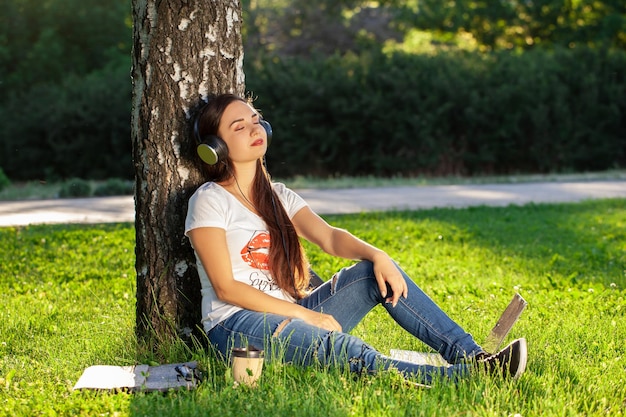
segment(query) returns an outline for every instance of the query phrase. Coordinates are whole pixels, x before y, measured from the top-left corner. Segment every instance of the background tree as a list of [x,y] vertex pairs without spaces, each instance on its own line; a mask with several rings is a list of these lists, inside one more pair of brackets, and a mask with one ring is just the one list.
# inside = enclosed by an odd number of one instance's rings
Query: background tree
[[135,201],[136,209],[137,333],[144,341],[148,337],[170,337],[175,333],[189,334],[199,322],[200,292],[194,258],[188,241],[183,235],[187,201],[191,194],[203,181],[195,153],[190,123],[201,99],[212,93],[227,92],[244,93],[243,50],[241,35],[241,8],[237,0],[206,1],[198,0],[132,0],[132,11],[134,24],[133,69],[132,141],[136,181]]

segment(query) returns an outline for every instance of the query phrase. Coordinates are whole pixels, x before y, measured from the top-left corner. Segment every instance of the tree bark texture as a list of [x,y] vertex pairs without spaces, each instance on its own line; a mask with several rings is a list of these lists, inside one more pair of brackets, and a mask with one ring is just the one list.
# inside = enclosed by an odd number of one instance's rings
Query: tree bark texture
[[136,332],[141,341],[149,339],[157,343],[175,335],[188,335],[200,325],[200,290],[193,252],[183,231],[188,198],[203,181],[201,167],[196,156],[193,123],[196,111],[209,94],[225,92],[244,93],[243,50],[241,35],[241,6],[238,0],[132,0],[132,10],[134,26],[132,67],[133,101],[131,121],[135,178],[137,303],[136,308]]

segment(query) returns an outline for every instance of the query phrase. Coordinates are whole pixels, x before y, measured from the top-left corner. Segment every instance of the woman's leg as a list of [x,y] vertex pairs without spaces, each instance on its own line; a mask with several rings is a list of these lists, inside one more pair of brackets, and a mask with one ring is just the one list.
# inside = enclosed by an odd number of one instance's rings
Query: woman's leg
[[231,347],[243,347],[248,344],[265,348],[266,360],[270,361],[276,359],[302,366],[317,364],[349,370],[356,373],[376,371],[393,367],[407,376],[412,376],[425,383],[430,383],[434,376],[445,376],[453,379],[468,374],[468,367],[464,364],[447,367],[436,367],[393,360],[385,357],[358,338],[345,333],[328,331],[305,323],[301,320],[243,310],[236,313],[208,332],[210,342],[229,360]]
[[408,285],[408,298],[400,297],[396,307],[384,303],[374,276],[372,262],[362,261],[348,268],[341,269],[332,279],[321,286],[299,303],[305,307],[333,315],[342,326],[344,332],[348,332],[375,306],[382,303],[393,319],[401,326],[413,335],[441,354],[444,359],[450,363],[456,363],[483,352],[482,348],[474,341],[473,337],[451,319],[400,269]]

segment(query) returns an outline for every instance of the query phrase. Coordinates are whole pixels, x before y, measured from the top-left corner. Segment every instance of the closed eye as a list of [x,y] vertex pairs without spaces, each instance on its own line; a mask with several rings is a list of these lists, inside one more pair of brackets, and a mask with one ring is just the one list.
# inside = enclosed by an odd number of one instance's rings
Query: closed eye
[[[245,124],[242,124],[244,121],[243,117],[239,119],[235,120],[230,124],[230,127],[235,131],[239,131],[245,128]],[[260,124],[260,118],[258,113],[254,113],[251,115],[252,123],[255,124]]]

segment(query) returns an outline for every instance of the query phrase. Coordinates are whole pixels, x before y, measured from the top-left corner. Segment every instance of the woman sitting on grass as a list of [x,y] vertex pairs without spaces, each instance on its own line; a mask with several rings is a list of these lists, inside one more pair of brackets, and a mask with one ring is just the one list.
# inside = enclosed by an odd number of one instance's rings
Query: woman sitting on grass
[[[202,321],[210,342],[228,359],[230,348],[251,344],[272,352],[282,352],[284,361],[305,366],[317,363],[358,372],[372,372],[394,368],[406,376],[429,384],[434,376],[446,376],[453,379],[481,370],[502,372],[517,379],[526,368],[526,339],[518,339],[496,354],[486,353],[468,333],[446,315],[399,267],[385,252],[357,238],[347,231],[330,226],[310,208],[300,196],[280,183],[272,183],[264,164],[270,128],[250,102],[234,95],[226,94],[212,98],[203,108],[195,125],[199,155],[205,161],[208,182],[199,187],[189,201],[185,231],[195,251],[202,288]],[[452,366],[442,367],[415,364],[389,358],[349,333],[368,312],[380,303],[399,325],[439,353]],[[309,291],[309,268],[299,237],[311,242],[330,255],[361,261],[350,267],[342,269],[316,289]]]

